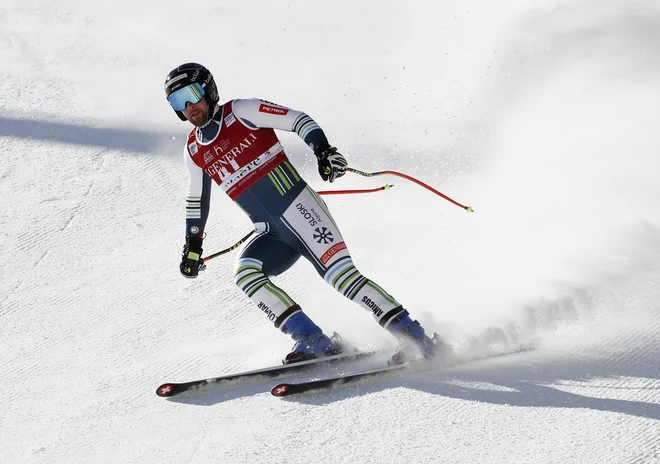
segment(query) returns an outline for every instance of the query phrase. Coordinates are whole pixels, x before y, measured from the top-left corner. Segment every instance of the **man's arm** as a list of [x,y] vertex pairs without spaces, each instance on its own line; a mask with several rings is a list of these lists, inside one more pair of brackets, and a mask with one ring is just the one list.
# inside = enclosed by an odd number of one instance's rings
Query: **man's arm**
[[314,151],[329,147],[329,143],[325,134],[318,124],[306,113],[262,100],[256,99],[235,100],[232,109],[235,115],[246,125],[253,128],[269,128],[288,131],[297,133],[304,142]]
[[186,236],[200,236],[203,234],[209,211],[212,178],[193,162],[186,146],[184,150],[184,158],[189,177],[187,197],[186,198]]
[[191,160],[187,145],[184,151],[184,158],[189,177],[188,191],[186,201],[186,231],[181,263],[179,267],[181,273],[184,277],[193,278],[197,277],[198,273],[206,268],[202,256],[203,233],[208,216],[210,200],[211,178],[198,166]]
[[253,128],[269,128],[296,132],[307,145],[313,150],[318,162],[318,171],[323,180],[331,182],[345,174],[347,165],[346,159],[339,153],[335,147],[331,147],[324,132],[316,122],[308,115],[299,111],[262,100],[255,99],[235,100],[231,110],[246,126]]

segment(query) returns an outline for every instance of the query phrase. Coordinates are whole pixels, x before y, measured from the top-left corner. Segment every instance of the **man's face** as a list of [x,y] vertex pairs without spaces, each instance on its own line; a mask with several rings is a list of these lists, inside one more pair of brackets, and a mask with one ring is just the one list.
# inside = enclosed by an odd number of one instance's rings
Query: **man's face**
[[185,117],[194,125],[198,127],[202,126],[208,121],[210,109],[208,104],[205,98],[202,98],[199,102],[194,104],[190,102],[187,102],[185,109],[182,111]]

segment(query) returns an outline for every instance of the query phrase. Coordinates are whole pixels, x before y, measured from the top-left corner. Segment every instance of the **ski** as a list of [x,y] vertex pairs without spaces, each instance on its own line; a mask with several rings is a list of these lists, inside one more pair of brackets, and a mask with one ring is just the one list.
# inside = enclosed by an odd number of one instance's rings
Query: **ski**
[[314,390],[331,388],[337,386],[355,383],[370,378],[384,376],[390,373],[406,370],[416,365],[420,365],[420,362],[412,361],[399,364],[385,366],[359,372],[316,380],[298,383],[280,383],[271,389],[271,395],[278,397],[283,397],[291,395],[303,393]]
[[354,384],[366,379],[388,376],[388,374],[409,371],[419,372],[436,369],[444,369],[469,364],[483,360],[503,357],[526,352],[534,349],[533,346],[526,346],[507,352],[488,355],[482,357],[464,360],[457,360],[440,364],[422,359],[405,362],[401,364],[389,365],[367,370],[315,380],[297,383],[281,383],[275,386],[271,390],[271,395],[278,397],[284,397],[316,390],[327,389],[339,386]]
[[297,373],[323,365],[340,362],[353,361],[382,354],[382,351],[357,351],[288,364],[275,366],[249,371],[224,375],[222,376],[198,380],[182,383],[164,383],[157,388],[156,392],[157,396],[170,398],[185,393],[196,393],[209,388],[229,388],[238,384],[242,385],[250,381],[257,381],[264,378],[275,378],[292,373]]

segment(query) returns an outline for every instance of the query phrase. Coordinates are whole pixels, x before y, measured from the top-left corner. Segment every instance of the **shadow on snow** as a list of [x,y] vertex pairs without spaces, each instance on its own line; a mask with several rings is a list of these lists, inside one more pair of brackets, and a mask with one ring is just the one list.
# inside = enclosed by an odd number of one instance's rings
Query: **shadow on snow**
[[182,151],[183,143],[180,137],[185,136],[186,131],[176,134],[179,138],[174,141],[172,133],[153,131],[146,131],[131,129],[108,128],[87,126],[79,124],[0,116],[0,137],[11,137],[46,141],[87,146],[103,147],[140,153],[153,153],[160,152],[168,154],[178,154]]

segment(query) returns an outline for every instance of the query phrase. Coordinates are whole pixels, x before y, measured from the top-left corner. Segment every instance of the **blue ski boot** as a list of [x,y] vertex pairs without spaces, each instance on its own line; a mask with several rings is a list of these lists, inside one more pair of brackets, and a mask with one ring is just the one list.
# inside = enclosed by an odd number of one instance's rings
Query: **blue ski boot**
[[414,359],[418,357],[418,351],[426,359],[434,357],[437,353],[439,344],[442,344],[440,337],[435,333],[431,339],[426,335],[424,329],[419,322],[410,318],[409,314],[406,310],[402,310],[390,323],[386,329],[399,340],[399,344],[395,353],[387,363],[391,365],[398,364]]
[[288,364],[313,359],[318,357],[327,356],[338,354],[340,350],[331,338],[327,337],[317,325],[303,312],[299,311],[292,316],[282,325],[281,330],[285,333],[290,334],[292,338],[296,341],[290,353],[286,355],[283,364]]

